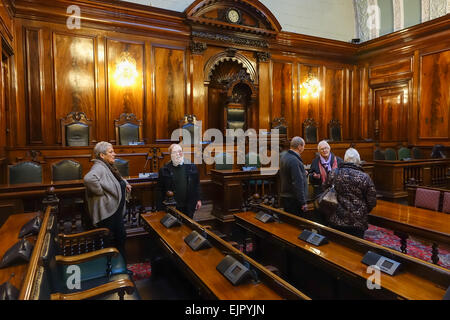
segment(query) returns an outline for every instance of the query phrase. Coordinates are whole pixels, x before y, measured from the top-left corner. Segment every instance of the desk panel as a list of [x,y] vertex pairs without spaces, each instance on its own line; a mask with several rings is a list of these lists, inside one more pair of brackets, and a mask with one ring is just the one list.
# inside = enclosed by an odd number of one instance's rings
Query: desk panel
[[[250,211],[241,213],[235,215],[236,223],[241,226],[250,231],[263,232],[269,237],[277,241],[281,241],[287,244],[303,253],[308,253],[313,256],[316,260],[324,263],[334,268],[343,270],[354,277],[364,285],[371,274],[367,274],[367,266],[361,262],[364,255],[361,251],[334,241],[331,238],[329,243],[318,247],[309,244],[297,238],[304,229],[288,223],[263,223],[255,218],[256,213]],[[437,267],[447,278],[447,284],[443,283],[440,287],[425,277],[421,277],[406,270],[394,276],[390,276],[383,273],[381,275],[381,284],[382,288],[394,294],[399,298],[424,300],[435,299],[441,300],[444,295],[446,289],[450,281],[450,274],[447,270]],[[359,243],[369,245],[374,248],[379,247],[364,240],[358,240],[354,237],[348,236],[349,240],[355,239],[355,248]],[[416,262],[423,264],[422,260]],[[336,233],[341,234],[337,230]]]
[[223,300],[279,300],[283,298],[273,290],[267,286],[262,282],[255,284],[251,282],[244,283],[238,286],[234,286],[221,274],[215,268],[226,255],[215,247],[198,251],[194,251],[184,242],[184,238],[192,232],[192,229],[183,224],[179,227],[167,229],[159,222],[166,213],[164,212],[156,212],[154,213],[148,213],[141,215],[143,221],[161,238],[163,242],[182,262],[211,292],[217,298]]

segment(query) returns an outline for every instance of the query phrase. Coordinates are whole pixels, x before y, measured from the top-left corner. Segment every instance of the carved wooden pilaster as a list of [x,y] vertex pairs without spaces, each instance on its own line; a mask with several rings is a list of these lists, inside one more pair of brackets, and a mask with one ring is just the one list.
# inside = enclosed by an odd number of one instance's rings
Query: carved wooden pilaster
[[258,62],[268,62],[271,58],[271,54],[268,52],[256,52],[256,56],[258,60]]
[[190,49],[192,54],[203,54],[203,53],[207,48],[207,44],[203,42],[199,42],[191,41],[190,44]]

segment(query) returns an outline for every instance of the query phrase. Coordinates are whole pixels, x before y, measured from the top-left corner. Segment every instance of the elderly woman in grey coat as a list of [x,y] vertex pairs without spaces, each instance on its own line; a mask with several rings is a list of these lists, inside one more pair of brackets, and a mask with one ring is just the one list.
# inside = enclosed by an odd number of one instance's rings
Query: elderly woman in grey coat
[[354,148],[350,148],[345,152],[344,161],[337,170],[331,171],[326,182],[325,188],[333,184],[337,195],[338,205],[336,211],[329,216],[329,224],[332,228],[363,238],[365,231],[368,227],[368,215],[376,205],[376,190],[373,182],[368,174],[366,174],[360,164],[361,162],[359,153]]
[[89,211],[94,226],[99,227],[108,228],[112,234],[116,247],[126,261],[125,248],[125,243],[126,235],[123,221],[123,217],[126,209],[125,202],[127,197],[127,193],[131,193],[131,187],[126,180],[124,180],[114,164],[116,154],[111,144],[107,142],[103,141],[96,144],[94,148],[94,156],[95,154],[94,164],[91,169],[84,177],[84,184],[86,188],[86,192]]

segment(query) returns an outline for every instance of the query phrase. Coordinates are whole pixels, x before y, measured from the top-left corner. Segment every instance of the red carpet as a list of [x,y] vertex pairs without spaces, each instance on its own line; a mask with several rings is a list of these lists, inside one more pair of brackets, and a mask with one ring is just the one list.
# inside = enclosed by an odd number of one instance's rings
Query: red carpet
[[[369,228],[366,232],[364,237],[366,241],[367,240],[392,249],[399,251],[401,251],[400,238],[394,235],[393,231],[379,227],[371,225],[369,225]],[[432,263],[431,257],[432,253],[431,245],[426,245],[416,240],[408,239],[407,240],[407,254],[422,260]],[[450,252],[439,247],[439,260],[438,265],[446,268],[450,270]]]
[[151,264],[148,262],[143,262],[145,263],[128,264],[127,268],[133,272],[133,279],[134,281],[146,279],[150,278],[151,274]]

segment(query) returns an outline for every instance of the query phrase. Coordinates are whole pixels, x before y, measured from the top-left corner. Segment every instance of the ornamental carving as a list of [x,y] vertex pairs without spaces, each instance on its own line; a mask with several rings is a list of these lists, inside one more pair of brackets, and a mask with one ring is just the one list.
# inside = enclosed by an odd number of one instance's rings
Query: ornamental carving
[[205,39],[234,44],[239,45],[249,46],[253,47],[268,48],[268,42],[264,40],[259,40],[249,39],[232,36],[225,35],[221,34],[205,32],[201,31],[192,31],[192,36]]
[[272,55],[268,52],[256,52],[256,56],[259,62],[268,62],[270,60],[271,56]]
[[207,44],[203,42],[199,42],[191,41],[190,45],[190,49],[193,55],[194,54],[203,54],[203,53],[207,48]]

